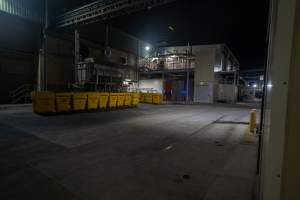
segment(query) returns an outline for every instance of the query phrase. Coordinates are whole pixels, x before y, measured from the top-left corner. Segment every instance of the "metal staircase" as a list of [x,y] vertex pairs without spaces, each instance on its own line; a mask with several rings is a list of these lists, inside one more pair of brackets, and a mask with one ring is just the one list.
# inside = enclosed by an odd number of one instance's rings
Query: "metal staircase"
[[33,86],[29,84],[24,84],[12,91],[11,91],[9,95],[11,100],[10,104],[15,104],[30,103],[31,101],[31,91],[33,90]]

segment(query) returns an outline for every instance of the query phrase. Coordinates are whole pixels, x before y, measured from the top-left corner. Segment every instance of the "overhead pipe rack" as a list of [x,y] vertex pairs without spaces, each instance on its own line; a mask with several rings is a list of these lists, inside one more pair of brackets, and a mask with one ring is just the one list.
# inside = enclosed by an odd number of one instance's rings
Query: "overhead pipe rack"
[[58,17],[56,25],[59,28],[79,24],[86,24],[103,20],[105,20],[116,17],[122,15],[134,12],[145,9],[149,9],[175,1],[176,0],[112,0],[106,1],[102,0],[98,1],[92,3],[70,11]]

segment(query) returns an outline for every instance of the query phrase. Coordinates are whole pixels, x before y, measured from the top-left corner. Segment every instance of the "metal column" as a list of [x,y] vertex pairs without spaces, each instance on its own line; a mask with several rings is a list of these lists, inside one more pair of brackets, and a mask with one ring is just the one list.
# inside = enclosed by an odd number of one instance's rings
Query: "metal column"
[[44,22],[41,35],[42,35],[41,48],[39,51],[38,73],[37,82],[37,90],[39,91],[43,91],[47,90],[47,78],[48,80],[47,71],[47,32],[46,34],[48,27],[48,0],[45,0],[44,3],[43,7],[44,11]]
[[45,68],[45,88],[43,89],[47,90],[48,88],[48,53],[47,55],[48,51],[48,43],[47,30],[49,26],[49,22],[48,9],[48,0],[45,0],[45,21],[44,38],[45,43],[44,46],[44,60],[45,66],[44,64]]
[[137,70],[136,74],[137,88],[138,90],[140,86],[140,76],[139,69],[140,65],[139,67],[140,53],[140,42],[141,41],[137,40],[137,58],[136,63],[137,67],[136,71]]
[[189,101],[189,79],[190,75],[189,70],[190,66],[189,68],[189,54],[187,49],[186,54],[186,67],[187,71],[186,86],[186,103],[190,102]]
[[79,80],[78,79],[77,72],[78,64],[80,61],[80,38],[79,31],[76,29],[75,28],[74,35],[74,81],[76,84]]
[[37,91],[43,91],[44,89],[44,73],[45,75],[44,70],[44,54],[43,49],[41,49],[39,50],[38,59],[38,70],[37,77],[38,75],[37,80]]

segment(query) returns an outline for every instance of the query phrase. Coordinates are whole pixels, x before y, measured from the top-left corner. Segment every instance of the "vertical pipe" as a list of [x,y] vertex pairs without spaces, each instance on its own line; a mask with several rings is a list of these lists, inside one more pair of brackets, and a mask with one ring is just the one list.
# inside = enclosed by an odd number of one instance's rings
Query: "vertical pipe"
[[45,0],[45,14],[44,18],[45,16],[44,29],[44,88],[42,89],[47,90],[48,86],[48,62],[47,49],[48,45],[47,42],[48,44],[47,32],[46,34],[48,27],[49,24],[48,19],[48,0]]
[[77,72],[78,64],[80,60],[80,37],[79,32],[76,28],[74,31],[74,81],[76,84],[79,80],[78,79]]
[[[190,77],[189,70],[189,61],[188,57],[189,59],[189,53],[187,48],[186,53],[186,67],[187,71],[186,84],[186,104],[188,104],[189,100],[189,75]],[[189,43],[188,46],[189,48]]]
[[38,61],[38,68],[37,77],[38,75],[37,80],[37,91],[42,91],[43,89],[43,73],[44,75],[43,68],[44,63],[43,58],[44,58],[43,51],[42,49],[39,50]]
[[164,67],[162,70],[162,96],[164,102],[165,96],[165,78]]
[[109,47],[109,26],[110,25],[106,24],[106,30],[105,28],[106,32],[105,45],[106,48]]
[[231,103],[236,103],[237,99],[237,93],[238,86],[237,82],[238,84],[237,76],[238,78],[237,74],[237,70],[235,68],[234,75],[234,102]]
[[[137,43],[137,66],[139,67],[140,53],[140,40],[138,40]],[[140,84],[139,69],[138,67],[137,74],[137,86],[139,90]]]

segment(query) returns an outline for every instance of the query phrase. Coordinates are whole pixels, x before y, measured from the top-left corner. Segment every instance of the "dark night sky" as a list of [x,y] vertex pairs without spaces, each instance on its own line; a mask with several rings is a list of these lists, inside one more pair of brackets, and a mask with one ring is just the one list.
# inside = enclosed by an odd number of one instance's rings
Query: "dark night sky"
[[[113,19],[110,23],[114,26],[119,28],[139,38],[155,44],[160,41],[166,41],[171,45],[186,45],[188,42],[192,44],[201,44],[226,43],[239,60],[241,64],[241,68],[256,68],[263,67],[265,54],[268,13],[268,0],[251,0],[247,1],[235,0],[177,0],[176,2],[163,6]],[[84,4],[87,0],[76,0],[77,5]],[[167,26],[173,26],[176,31],[170,31]],[[73,6],[75,1],[71,1]]]

